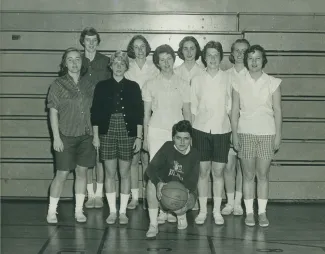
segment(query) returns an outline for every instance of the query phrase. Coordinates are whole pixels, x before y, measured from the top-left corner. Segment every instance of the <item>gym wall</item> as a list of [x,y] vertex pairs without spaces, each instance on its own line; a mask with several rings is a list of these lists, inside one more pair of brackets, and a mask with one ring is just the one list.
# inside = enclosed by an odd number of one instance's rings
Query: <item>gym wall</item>
[[[283,111],[284,118],[283,131],[283,144],[272,164],[270,188],[270,200],[318,200],[325,199],[325,76],[325,7],[322,1],[284,0],[264,1],[256,0],[244,1],[236,0],[218,1],[206,0],[202,1],[184,0],[177,1],[169,0],[135,0],[129,1],[101,0],[94,2],[83,0],[58,1],[42,0],[3,0],[1,4],[1,33],[0,42],[1,58],[0,87],[1,107],[0,111],[1,145],[1,197],[45,198],[54,173],[53,162],[45,99],[49,85],[55,78],[63,51],[70,46],[79,47],[79,33],[85,26],[93,26],[99,31],[102,41],[99,50],[108,55],[119,49],[125,50],[130,39],[136,34],[143,34],[149,41],[153,50],[161,44],[168,43],[177,51],[179,41],[186,35],[196,36],[202,48],[210,40],[216,40],[222,43],[225,53],[222,69],[226,69],[231,66],[228,59],[231,43],[238,38],[246,38],[253,44],[260,44],[267,49],[269,63],[266,67],[266,72],[282,79]],[[72,197],[72,177],[71,174],[62,194],[63,197]],[[177,58],[176,65],[181,63]]]

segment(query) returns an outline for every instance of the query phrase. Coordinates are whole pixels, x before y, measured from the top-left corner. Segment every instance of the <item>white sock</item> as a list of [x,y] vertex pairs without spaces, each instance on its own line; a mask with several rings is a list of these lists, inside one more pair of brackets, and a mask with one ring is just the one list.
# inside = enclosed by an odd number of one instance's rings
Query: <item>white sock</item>
[[204,213],[207,214],[207,197],[199,197],[200,211],[200,213]]
[[96,191],[95,196],[98,197],[102,197],[103,195],[103,183],[96,183]]
[[254,213],[253,208],[253,199],[244,199],[244,201],[246,209],[246,214]]
[[81,211],[82,211],[85,197],[85,194],[75,194],[76,199],[75,210],[76,212]]
[[116,213],[116,192],[112,192],[114,193],[106,193],[106,195],[110,211],[110,213]]
[[258,199],[258,214],[261,214],[266,212],[266,208],[268,200],[269,199]]
[[51,212],[55,212],[57,211],[57,207],[59,200],[59,198],[55,198],[50,196],[49,201],[49,211]]
[[91,184],[87,184],[87,189],[88,197],[93,197],[95,195],[94,192],[94,186],[92,182]]
[[151,224],[155,226],[159,225],[158,224],[157,218],[158,216],[158,208],[154,208],[156,209],[148,209],[149,213],[150,224]]
[[120,214],[123,213],[125,214],[126,212],[126,210],[129,198],[129,196],[131,195],[127,194],[120,193],[120,210],[119,212]]
[[132,196],[132,200],[138,201],[139,197],[139,189],[131,189]]
[[240,192],[236,191],[235,194],[235,202],[234,200],[235,204],[236,205],[240,206],[241,205],[242,197],[242,192]]
[[228,193],[226,194],[227,198],[227,204],[232,205],[230,206],[234,206],[234,200],[235,196],[234,193]]
[[220,213],[220,210],[222,199],[221,197],[215,197],[213,198],[214,200],[214,205],[213,212],[216,213]]

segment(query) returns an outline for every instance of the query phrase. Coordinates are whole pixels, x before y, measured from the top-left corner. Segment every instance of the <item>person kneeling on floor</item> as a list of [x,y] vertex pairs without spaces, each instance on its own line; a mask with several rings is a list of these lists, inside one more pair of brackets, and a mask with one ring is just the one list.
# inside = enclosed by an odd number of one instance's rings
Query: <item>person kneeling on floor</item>
[[162,224],[168,219],[166,218],[162,221],[158,221],[158,205],[162,195],[161,191],[164,185],[172,181],[178,181],[182,183],[188,191],[188,201],[184,207],[174,212],[177,216],[178,224],[178,229],[183,229],[187,228],[186,212],[194,207],[197,197],[197,187],[199,175],[199,165],[200,161],[198,152],[195,148],[191,147],[192,137],[192,127],[189,121],[183,120],[173,125],[172,132],[173,141],[167,141],[159,150],[149,164],[147,170],[147,174],[149,178],[147,189],[147,197],[150,222],[149,229],[146,235],[149,238],[155,237],[158,233],[158,223]]

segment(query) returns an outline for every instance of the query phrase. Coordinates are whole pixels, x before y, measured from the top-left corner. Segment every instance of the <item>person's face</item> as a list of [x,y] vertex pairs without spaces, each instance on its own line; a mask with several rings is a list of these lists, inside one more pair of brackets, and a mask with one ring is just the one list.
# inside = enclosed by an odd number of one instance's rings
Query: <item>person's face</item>
[[177,132],[173,138],[174,143],[177,149],[181,152],[185,152],[187,150],[191,143],[191,137],[189,133],[187,132]]
[[112,64],[112,70],[115,77],[123,77],[125,72],[127,71],[127,66],[125,62],[126,61],[124,61],[120,58],[115,58]]
[[73,51],[67,54],[65,63],[67,68],[68,68],[68,72],[72,74],[79,73],[80,73],[82,62],[81,57],[79,52]]
[[171,54],[166,53],[162,53],[160,54],[159,55],[159,64],[158,64],[161,69],[161,72],[169,72],[173,71],[174,60]]
[[96,35],[90,36],[86,35],[84,39],[85,50],[90,53],[94,53],[96,51],[98,44],[97,36]]
[[140,39],[136,39],[133,44],[133,48],[135,56],[137,59],[141,59],[146,58],[146,44]]
[[248,45],[245,43],[236,43],[234,46],[234,51],[232,53],[236,64],[237,63],[243,63],[244,59],[244,54],[247,49],[248,49]]
[[262,71],[263,59],[262,52],[256,50],[253,52],[249,53],[247,59],[247,63],[249,71],[255,72],[259,72]]
[[206,52],[206,55],[205,60],[207,64],[207,68],[211,70],[215,69],[219,69],[220,61],[220,54],[217,49],[213,48],[208,48]]
[[184,56],[184,60],[187,61],[195,61],[196,52],[196,48],[195,44],[191,41],[186,41],[183,45],[182,52]]

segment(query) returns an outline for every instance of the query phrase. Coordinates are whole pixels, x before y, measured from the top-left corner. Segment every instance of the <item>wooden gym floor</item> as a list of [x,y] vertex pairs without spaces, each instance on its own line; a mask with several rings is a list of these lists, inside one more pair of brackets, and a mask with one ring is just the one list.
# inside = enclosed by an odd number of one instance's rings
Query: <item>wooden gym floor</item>
[[88,219],[86,224],[77,224],[74,219],[74,205],[72,201],[60,201],[58,211],[59,225],[48,225],[46,221],[47,203],[43,201],[23,201],[1,200],[1,254],[35,254],[48,253],[61,254],[110,253],[114,254],[125,253],[187,253],[214,254],[251,253],[325,254],[325,204],[286,204],[272,203],[268,205],[268,215],[271,224],[267,229],[256,226],[251,228],[244,225],[243,217],[225,216],[225,226],[216,226],[211,217],[211,204],[208,208],[209,215],[206,224],[199,226],[192,223],[198,211],[188,212],[189,227],[185,230],[179,231],[176,224],[167,223],[158,227],[160,231],[156,240],[147,240],[145,236],[148,226],[148,214],[139,206],[136,210],[128,211],[129,224],[125,226],[115,225],[108,226],[105,222],[108,215],[107,205],[102,209],[87,209]]

